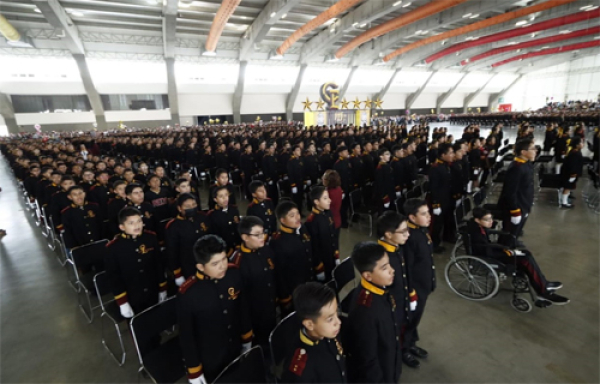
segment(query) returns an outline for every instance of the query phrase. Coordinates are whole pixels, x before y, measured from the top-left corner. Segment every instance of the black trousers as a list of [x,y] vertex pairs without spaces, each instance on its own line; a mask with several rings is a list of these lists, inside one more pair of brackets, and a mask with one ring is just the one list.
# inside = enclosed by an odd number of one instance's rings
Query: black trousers
[[302,190],[302,186],[298,187],[297,188],[298,193],[292,193],[291,197],[293,202],[297,205],[299,212],[302,213],[303,203],[303,196],[304,194]]
[[403,352],[408,349],[415,346],[417,341],[419,340],[418,326],[420,322],[423,315],[428,297],[428,295],[423,293],[417,293],[418,297],[416,310],[411,313],[410,319],[405,328],[402,337],[402,346]]
[[455,230],[456,232],[454,220],[453,210],[451,206],[447,206],[442,208],[442,212],[439,216],[437,215],[432,215],[432,231],[431,236],[434,247],[439,246],[443,240],[451,242],[455,242]]
[[503,230],[511,235],[504,235],[500,236],[498,243],[511,248],[517,248],[516,240],[523,230],[528,218],[528,214],[522,214],[520,223],[516,225],[511,222],[512,217],[508,211],[504,213],[503,220]]
[[547,280],[532,253],[526,250],[523,250],[524,256],[508,256],[502,251],[498,249],[494,249],[494,258],[507,265],[511,265],[516,264],[517,271],[524,273],[528,278],[531,286],[537,294],[543,294],[547,292],[546,290]]

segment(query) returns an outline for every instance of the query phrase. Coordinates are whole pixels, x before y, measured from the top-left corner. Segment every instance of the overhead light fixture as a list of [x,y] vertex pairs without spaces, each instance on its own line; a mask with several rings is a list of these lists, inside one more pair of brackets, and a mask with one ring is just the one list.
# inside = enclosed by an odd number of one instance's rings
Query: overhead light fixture
[[272,12],[270,15],[271,18],[275,17],[277,13],[276,12]]
[[41,13],[41,10],[40,9],[36,7],[34,10],[34,12],[39,13]]
[[536,17],[534,16],[536,15],[531,15],[529,19],[531,20],[529,21],[534,21]]
[[517,51],[515,52],[520,53],[521,51],[521,49],[517,49]]
[[527,24],[527,21],[526,20],[522,20],[515,23],[517,24],[514,25],[518,26],[521,26]]
[[189,2],[179,1],[178,6],[182,8],[187,8],[191,7],[192,4]]
[[585,10],[586,11],[590,11],[595,10],[599,8],[600,8],[600,6],[595,5],[597,6],[592,6],[592,7]]
[[328,62],[336,62],[340,60],[332,54],[325,56],[325,61]]
[[422,31],[422,33],[423,35],[429,33],[429,31],[427,30],[426,30]]
[[550,48],[550,46],[544,46],[540,48],[543,49],[541,50],[546,49]]
[[532,33],[531,35],[531,39],[532,38],[536,37],[536,33]]
[[204,51],[203,53],[202,51],[202,56],[210,56],[208,57],[216,56],[216,52],[214,51]]
[[585,11],[589,9],[589,8],[593,8],[595,6],[591,4],[589,5],[587,5],[580,8],[580,10]]
[[421,30],[417,30],[415,33],[415,35],[421,35],[423,31]]
[[394,7],[398,6],[403,2],[401,1],[396,1],[392,6]]
[[472,13],[468,13],[466,14],[465,14],[461,17],[466,18],[467,18],[472,16]]
[[563,30],[558,33],[560,34],[568,34],[573,32],[570,30]]
[[366,23],[362,23],[364,24],[360,24],[361,29],[362,28],[366,26],[368,24]]
[[359,24],[358,22],[354,22],[352,25],[352,27],[356,28]]
[[248,17],[246,16],[240,16],[242,20],[243,19],[248,19]]
[[441,43],[441,45],[445,45],[447,42],[447,40],[443,40]]
[[330,33],[334,33],[335,31],[335,26],[332,25],[330,29],[329,28]]
[[468,57],[465,61],[465,62],[469,62],[470,60]]
[[79,11],[72,11],[71,14],[72,16],[79,17],[83,17],[84,15],[84,13]]
[[594,40],[600,40],[600,36],[596,36],[595,38],[594,36]]
[[476,18],[480,16],[479,14],[473,14],[475,15],[471,15],[469,18],[473,19]]
[[411,2],[408,2],[402,6],[403,8],[407,7],[411,5]]
[[281,19],[285,19],[287,17],[287,13],[284,13],[281,17]]
[[273,50],[269,52],[268,60],[281,60],[283,59],[283,55],[278,54],[275,50]]

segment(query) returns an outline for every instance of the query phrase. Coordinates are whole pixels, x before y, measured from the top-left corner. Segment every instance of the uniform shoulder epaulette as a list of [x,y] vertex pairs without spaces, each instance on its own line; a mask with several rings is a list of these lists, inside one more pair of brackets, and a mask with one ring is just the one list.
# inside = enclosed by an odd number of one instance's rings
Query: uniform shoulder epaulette
[[207,212],[207,216],[210,216],[214,211],[214,209],[212,209]]
[[156,236],[157,235],[156,232],[149,230],[144,229],[143,232],[149,234]]
[[373,296],[368,290],[364,289],[362,289],[359,295],[358,300],[358,304],[362,306],[369,307],[370,307],[372,302]]
[[281,236],[281,232],[277,231],[271,238],[271,240],[276,240],[280,238]]
[[196,276],[193,276],[189,278],[179,287],[179,293],[184,294],[197,280]]
[[236,249],[233,253],[230,258],[230,263],[232,264],[236,264],[234,265],[239,266],[242,257],[242,253],[240,249]]
[[228,268],[230,268],[239,269],[239,265],[232,263],[228,263]]
[[166,223],[165,230],[169,228],[172,223],[175,222],[175,219],[170,220],[167,224]]
[[119,239],[119,235],[115,235],[115,236],[111,241],[107,243],[106,247],[110,247],[112,245]]
[[301,348],[297,348],[292,359],[290,363],[289,370],[296,375],[301,377],[306,366],[308,358],[308,356],[305,349]]
[[316,214],[312,213],[307,217],[306,222],[308,223],[313,221],[315,217],[315,215]]
[[71,208],[70,204],[69,206],[66,207],[62,209],[60,213],[62,214],[67,211],[67,210]]
[[248,209],[249,208],[255,205],[255,202],[253,201],[249,203],[251,204],[248,205]]

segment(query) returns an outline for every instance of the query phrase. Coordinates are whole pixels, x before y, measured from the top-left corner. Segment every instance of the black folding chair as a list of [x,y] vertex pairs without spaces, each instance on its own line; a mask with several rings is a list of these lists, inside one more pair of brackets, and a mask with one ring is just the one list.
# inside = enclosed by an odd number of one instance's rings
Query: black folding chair
[[243,182],[241,174],[241,170],[232,170],[230,174],[230,179],[233,187],[237,189],[239,192],[240,196],[240,200],[246,198],[245,193],[242,192]]
[[[104,347],[120,367],[125,363],[126,355],[120,324],[126,324],[126,319],[121,316],[119,308],[114,298],[113,293],[110,288],[108,279],[105,271],[96,274],[93,279],[97,297],[102,311],[100,318],[101,328],[101,341]],[[105,334],[104,319],[108,319],[115,331],[117,336],[119,351],[115,352],[113,347],[110,346],[111,342],[106,338]],[[118,353],[121,357],[116,357]]]
[[[145,371],[154,383],[174,383],[182,378],[186,374],[179,342],[179,334],[171,332],[177,323],[177,297],[172,297],[147,309],[136,315],[130,320],[130,327],[140,364],[138,374]],[[162,340],[161,334],[165,331],[171,335],[166,340]]]
[[91,302],[92,293],[95,289],[93,279],[97,272],[104,271],[104,256],[106,252],[106,246],[109,240],[103,239],[86,245],[75,247],[71,249],[71,259],[68,260],[72,265],[75,278],[75,284],[78,288],[77,293],[79,307],[90,324],[93,321],[95,309],[100,308],[100,304],[93,306]]
[[277,181],[277,186],[279,197],[280,200],[284,198],[291,198],[291,192],[290,185],[288,180],[283,180],[283,179]]
[[351,223],[355,216],[358,216],[359,220],[362,217],[366,219],[368,223],[369,227],[369,236],[373,235],[372,234],[373,224],[372,210],[367,207],[364,203],[362,197],[362,192],[360,188],[354,190],[349,194],[350,208],[350,219],[349,223]]
[[396,211],[401,214],[404,214],[404,207],[403,209],[404,204],[406,201],[406,195],[401,195],[400,197],[395,200],[395,203]]
[[336,288],[336,292],[342,314],[342,316],[347,316],[349,310],[351,295],[347,294],[342,298],[340,294],[348,286],[353,289],[357,287],[355,269],[351,258],[348,257],[335,267],[332,273],[333,279],[335,282]]
[[234,360],[225,367],[213,382],[213,384],[238,383],[267,383],[265,364],[265,360],[261,346],[255,346]]
[[475,206],[478,207],[482,205],[485,201],[487,197],[486,195],[487,193],[487,188],[485,187],[481,187],[480,190],[473,194],[473,201]]
[[295,312],[293,312],[287,316],[274,328],[269,337],[269,345],[273,364],[274,374],[277,379],[281,378],[283,364],[286,354],[294,344],[295,338],[299,337],[300,323]]

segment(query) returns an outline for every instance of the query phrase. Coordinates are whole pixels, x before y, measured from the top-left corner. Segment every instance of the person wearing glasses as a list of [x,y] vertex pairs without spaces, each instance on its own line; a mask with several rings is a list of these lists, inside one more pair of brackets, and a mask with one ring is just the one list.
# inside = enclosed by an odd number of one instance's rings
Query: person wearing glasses
[[517,257],[516,264],[518,270],[526,275],[532,287],[537,294],[539,299],[549,302],[555,305],[563,305],[568,304],[570,300],[555,293],[555,291],[563,287],[562,283],[549,281],[547,280],[538,264],[530,251],[523,249],[515,250],[492,243],[490,240],[488,231],[493,227],[493,217],[490,211],[479,207],[473,208],[473,217],[467,224],[467,228],[472,249],[473,254],[476,256],[492,258],[509,265],[514,262],[514,257]]
[[515,158],[508,168],[504,180],[502,191],[497,204],[498,208],[503,212],[503,230],[511,234],[501,236],[499,243],[514,249],[520,243],[515,240],[521,234],[533,206],[534,192],[534,166],[533,162],[536,156],[536,150],[533,139],[528,138],[517,141],[514,148]]
[[252,326],[255,336],[255,343],[262,346],[267,351],[269,336],[276,325],[276,311],[278,304],[285,310],[289,309],[291,302],[291,296],[282,280],[283,276],[276,268],[274,251],[264,242],[266,237],[263,221],[257,216],[246,216],[241,219],[238,228],[242,243],[231,256],[230,261],[239,267],[241,273],[243,289],[246,293],[249,303]]

